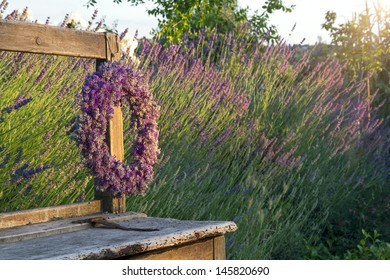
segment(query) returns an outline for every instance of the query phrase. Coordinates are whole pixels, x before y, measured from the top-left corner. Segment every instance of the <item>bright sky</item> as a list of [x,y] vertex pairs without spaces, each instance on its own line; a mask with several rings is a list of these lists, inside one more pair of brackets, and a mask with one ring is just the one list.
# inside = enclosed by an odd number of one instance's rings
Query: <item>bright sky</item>
[[[329,42],[329,38],[327,32],[321,29],[321,25],[324,21],[325,14],[328,10],[332,10],[336,12],[340,23],[352,18],[353,13],[363,11],[365,7],[365,0],[285,0],[285,4],[292,4],[296,5],[292,13],[286,14],[281,12],[271,16],[271,22],[277,26],[280,33],[289,43],[299,43],[304,38],[306,38],[305,43],[313,44],[317,41],[320,35],[323,41]],[[97,0],[98,4],[96,7],[99,11],[98,19],[105,15],[107,24],[110,24],[116,20],[118,21],[118,31],[121,32],[128,26],[130,34],[134,34],[138,28],[139,36],[148,36],[152,28],[157,27],[157,20],[146,13],[146,6],[142,5],[137,7],[132,6],[124,0],[122,4],[114,4],[112,0]],[[31,9],[34,18],[44,22],[48,16],[54,21],[61,22],[66,13],[79,13],[84,20],[89,20],[95,8],[91,7],[88,9],[84,6],[87,0],[63,0],[59,1],[37,0],[8,0],[9,4],[8,13],[14,9],[22,9],[27,6]],[[264,0],[239,0],[240,5],[245,7],[248,6],[253,11],[257,9],[261,10]],[[384,8],[390,9],[390,0],[368,0],[369,6],[379,1]],[[290,31],[296,22],[295,30],[289,37]]]

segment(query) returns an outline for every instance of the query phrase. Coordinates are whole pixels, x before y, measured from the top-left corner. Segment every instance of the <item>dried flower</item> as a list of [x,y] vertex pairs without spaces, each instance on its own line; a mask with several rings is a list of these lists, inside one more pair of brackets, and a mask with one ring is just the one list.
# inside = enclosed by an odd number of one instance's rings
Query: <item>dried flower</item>
[[[82,89],[82,99],[81,106],[82,114],[79,132],[80,149],[87,166],[96,177],[97,187],[101,190],[110,192],[118,197],[127,194],[131,195],[144,193],[153,177],[153,166],[156,162],[159,152],[157,119],[159,115],[159,108],[151,93],[145,84],[143,76],[131,67],[119,62],[110,63],[106,62],[95,73],[88,75]],[[113,114],[113,107],[122,104],[129,105],[132,115],[132,124],[135,128],[137,134],[133,142],[132,153],[132,162],[128,165],[109,154],[109,148],[105,140],[108,122]]]

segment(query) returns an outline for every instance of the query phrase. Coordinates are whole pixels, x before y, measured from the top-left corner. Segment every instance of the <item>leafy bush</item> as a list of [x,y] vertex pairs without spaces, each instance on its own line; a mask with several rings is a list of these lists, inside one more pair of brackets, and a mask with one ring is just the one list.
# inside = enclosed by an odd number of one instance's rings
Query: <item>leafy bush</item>
[[329,259],[333,260],[337,259],[358,260],[390,260],[390,243],[382,241],[379,237],[381,236],[375,229],[372,235],[364,230],[362,230],[363,237],[355,248],[345,251],[339,255],[335,255],[331,252],[332,248],[333,242],[329,241],[328,240],[326,244],[322,243],[318,245],[308,247],[308,259]]

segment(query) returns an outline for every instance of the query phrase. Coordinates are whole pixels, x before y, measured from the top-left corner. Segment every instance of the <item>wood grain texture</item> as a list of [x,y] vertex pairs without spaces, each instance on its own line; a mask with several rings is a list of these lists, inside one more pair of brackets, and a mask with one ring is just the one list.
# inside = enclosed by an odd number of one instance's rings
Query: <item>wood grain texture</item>
[[[73,223],[76,221],[80,221],[80,217],[72,217],[74,218],[63,219],[42,223],[27,225],[29,226],[21,226],[4,229],[0,229],[0,243],[8,243],[55,235],[77,231],[87,229],[93,226],[89,223]],[[114,222],[118,222],[127,221],[132,219],[147,218],[146,214],[142,213],[130,212],[119,214],[103,214],[99,213],[93,215],[83,216],[81,220],[90,218],[99,217],[104,217],[108,221]]]
[[226,258],[225,239],[224,235],[220,235],[222,236],[215,237],[213,240],[213,259],[216,260],[225,260]]
[[69,205],[56,206],[52,207],[40,208],[29,210],[19,211],[4,213],[0,213],[0,229],[2,229],[26,225],[31,224],[41,223],[50,221],[54,219],[76,217],[99,213],[102,211],[102,206],[101,201],[97,200],[83,203],[77,203]]
[[12,21],[0,20],[0,50],[15,51],[34,53],[71,56],[80,57],[107,59],[111,60],[112,56],[118,56],[119,50],[119,46],[117,43],[116,34],[108,33],[100,33],[83,31],[72,29],[56,27],[44,25]]
[[126,197],[124,196],[120,198],[118,198],[114,197],[111,193],[107,192],[103,192],[98,190],[95,190],[95,198],[96,200],[100,200],[102,203],[102,210],[103,212],[114,213],[122,213],[126,212]]
[[[236,225],[232,222],[210,221],[185,221],[173,219],[157,218],[143,218],[124,221],[120,224],[126,227],[143,228],[158,228],[160,231],[150,232],[143,232],[127,231],[116,229],[92,228],[76,231],[10,243],[6,243],[0,244],[0,259],[113,259],[124,258],[143,253],[172,248],[177,246],[188,245],[205,239],[214,238],[236,230]],[[4,231],[0,230],[0,237]]]
[[[108,124],[107,139],[107,145],[109,146],[110,154],[114,156],[119,160],[124,161],[124,149],[123,126],[123,116],[121,107],[114,107],[114,113]],[[95,191],[95,199],[101,200],[103,205],[103,211],[110,213],[123,213],[127,211],[126,202],[126,195],[119,198],[114,197],[111,193],[99,191],[98,188]],[[107,37],[106,45],[107,43],[106,52],[106,60],[97,59],[96,64],[96,71],[100,66],[100,65],[106,61],[115,61],[119,59],[119,44],[118,37],[112,37]]]
[[214,260],[214,238],[210,239],[203,239],[196,242],[184,245],[173,247],[166,249],[162,250],[158,250],[147,253],[136,255],[127,259],[132,260]]
[[111,154],[113,155],[119,160],[123,161],[124,159],[124,148],[123,127],[123,119],[121,107],[114,107],[114,113],[112,118],[110,119],[109,124],[109,138],[108,140]]

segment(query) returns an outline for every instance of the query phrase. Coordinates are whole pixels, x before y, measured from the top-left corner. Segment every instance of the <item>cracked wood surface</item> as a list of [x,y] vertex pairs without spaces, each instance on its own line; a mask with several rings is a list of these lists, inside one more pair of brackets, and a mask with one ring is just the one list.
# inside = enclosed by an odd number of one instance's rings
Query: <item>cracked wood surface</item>
[[[237,228],[234,222],[206,221],[183,221],[174,219],[158,218],[136,218],[129,220],[120,222],[122,226],[141,228],[158,228],[160,231],[152,232],[139,232],[125,231],[116,229],[98,228],[93,228],[89,227],[81,230],[9,243],[0,244],[0,259],[101,259],[113,259],[127,257],[134,255],[173,247],[198,242],[205,239],[222,236],[226,233],[235,231]],[[67,219],[70,225],[72,219]],[[2,230],[0,236],[3,235]]]

